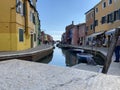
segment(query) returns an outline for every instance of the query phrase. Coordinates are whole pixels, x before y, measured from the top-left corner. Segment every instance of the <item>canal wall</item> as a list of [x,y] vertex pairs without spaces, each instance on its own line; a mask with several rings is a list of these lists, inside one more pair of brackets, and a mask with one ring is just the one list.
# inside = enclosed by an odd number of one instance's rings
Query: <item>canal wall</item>
[[104,62],[106,59],[106,57],[107,53],[105,52],[108,50],[104,49],[106,50],[104,53],[101,49],[100,51],[97,47],[94,47],[82,46],[68,45],[59,44],[58,47],[66,49],[83,49],[85,51],[83,52],[90,53],[99,57],[103,59]]
[[[88,46],[80,46],[66,45],[60,45],[61,49],[62,47],[67,48],[69,48],[67,47],[72,48],[79,48],[89,50],[93,50],[91,51],[97,52],[104,58],[108,57],[107,56],[108,50],[110,48],[102,47],[98,47],[92,46],[94,47]],[[120,76],[120,63],[118,63],[114,62],[115,58],[115,54],[113,54],[112,59],[112,61],[108,70],[108,73],[107,74],[111,75]],[[80,66],[82,65],[77,65],[73,68],[83,69],[84,70],[89,70],[93,71],[98,72],[102,71],[102,67],[100,66],[101,67],[97,66],[99,67],[93,67],[95,68],[91,70],[91,66],[84,65]],[[104,60],[106,60],[105,58]]]
[[0,58],[1,62],[2,60],[15,59],[19,59],[31,61],[37,61],[49,55],[53,52],[53,49],[54,47],[50,45],[42,45],[40,46],[26,50],[22,51],[12,52],[0,52]]
[[0,62],[0,83],[0,90],[120,90],[120,76],[105,75],[105,74],[98,73],[87,71],[71,68],[65,67],[51,66],[53,65],[44,64],[33,62],[26,61],[20,60],[10,60],[8,61],[4,61]]

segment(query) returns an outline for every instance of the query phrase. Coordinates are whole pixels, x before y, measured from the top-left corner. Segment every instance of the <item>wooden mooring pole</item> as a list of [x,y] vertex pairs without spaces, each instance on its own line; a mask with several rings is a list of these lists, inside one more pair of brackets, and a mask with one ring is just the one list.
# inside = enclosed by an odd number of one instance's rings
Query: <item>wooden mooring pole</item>
[[110,46],[108,49],[108,50],[105,63],[103,69],[102,68],[102,73],[107,74],[108,70],[112,60],[113,52],[114,54],[114,49],[116,45],[116,43],[120,34],[120,28],[116,28],[115,33],[114,35],[113,33],[113,35]]

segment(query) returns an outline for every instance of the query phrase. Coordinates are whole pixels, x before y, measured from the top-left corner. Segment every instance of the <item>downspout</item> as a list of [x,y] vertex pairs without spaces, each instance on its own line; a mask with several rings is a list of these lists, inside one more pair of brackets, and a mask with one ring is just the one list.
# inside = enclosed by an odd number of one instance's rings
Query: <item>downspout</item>
[[25,33],[27,34],[28,33],[27,30],[27,4],[26,6],[27,3],[26,2],[28,1],[24,0],[24,9],[25,21],[24,20],[25,26]]
[[93,19],[94,22],[93,27],[93,31],[95,34],[95,6],[93,10],[94,10],[94,21]]

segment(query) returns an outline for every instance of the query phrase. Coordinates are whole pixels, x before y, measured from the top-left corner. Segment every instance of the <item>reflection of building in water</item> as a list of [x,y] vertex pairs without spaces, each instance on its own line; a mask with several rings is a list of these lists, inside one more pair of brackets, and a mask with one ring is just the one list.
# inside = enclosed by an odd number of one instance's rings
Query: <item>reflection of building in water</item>
[[66,66],[72,66],[76,64],[77,64],[77,59],[75,55],[72,54],[74,53],[72,53],[67,50],[62,49],[62,52],[65,56],[65,60]]

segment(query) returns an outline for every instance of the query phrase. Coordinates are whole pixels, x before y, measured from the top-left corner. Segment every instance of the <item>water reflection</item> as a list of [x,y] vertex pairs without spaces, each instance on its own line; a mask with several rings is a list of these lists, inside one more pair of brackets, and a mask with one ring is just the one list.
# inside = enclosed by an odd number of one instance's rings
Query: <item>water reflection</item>
[[38,61],[38,62],[43,63],[47,63],[53,65],[62,66],[66,66],[64,67],[68,66],[69,66],[69,67],[74,65],[77,64],[77,59],[76,55],[72,53],[65,49],[61,49],[57,47],[53,50],[55,51],[50,55],[43,59]]
[[46,63],[50,63],[53,57],[53,51],[52,53],[44,58],[37,61],[35,62]]
[[[70,67],[74,65],[78,64],[79,60],[77,58],[76,54],[71,52],[67,49],[61,49],[57,47],[53,50],[55,51],[50,55],[43,59],[38,61],[38,62],[43,63],[45,63],[53,65],[62,66],[66,67],[66,66]],[[101,56],[94,56],[94,59],[97,64],[102,65],[104,64],[104,62],[102,58],[99,57]]]
[[66,67],[67,66],[71,66],[76,65],[78,61],[76,55],[75,54],[70,52],[69,50],[61,49],[63,54],[64,54],[65,58]]

